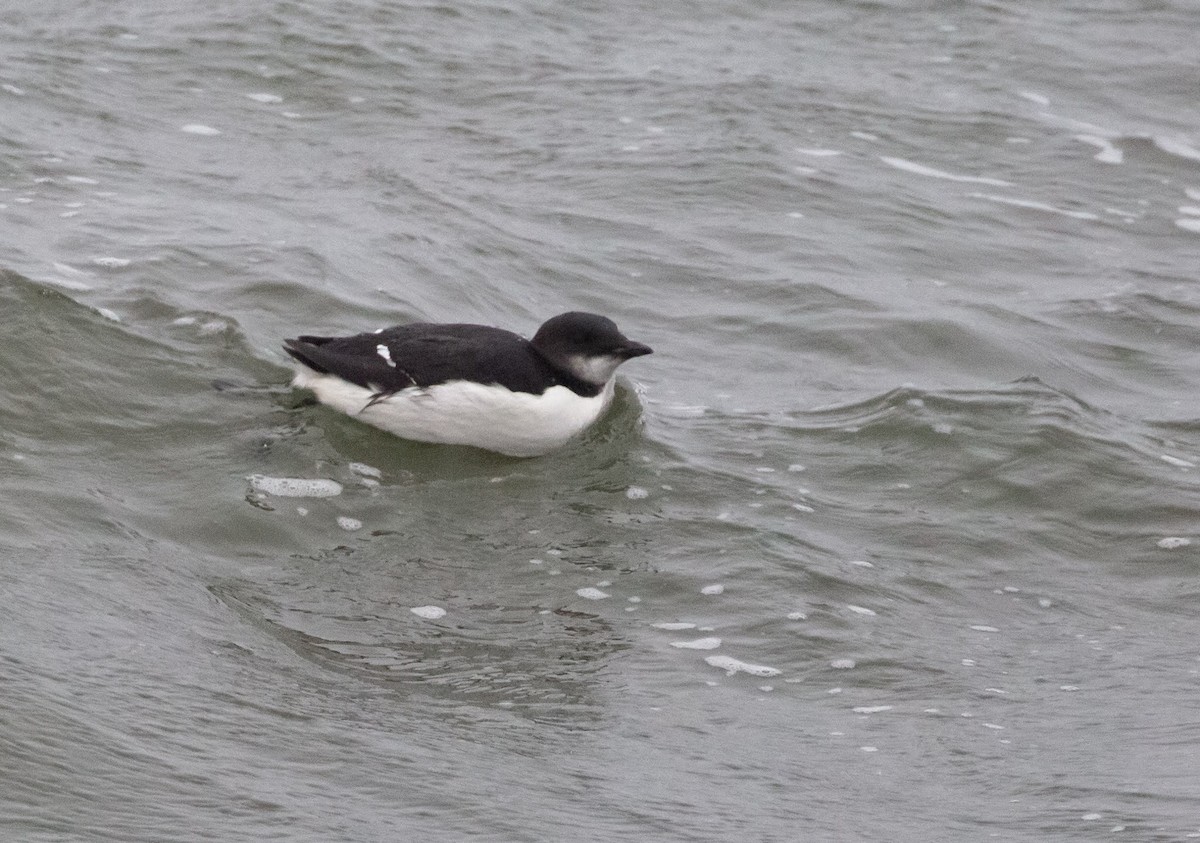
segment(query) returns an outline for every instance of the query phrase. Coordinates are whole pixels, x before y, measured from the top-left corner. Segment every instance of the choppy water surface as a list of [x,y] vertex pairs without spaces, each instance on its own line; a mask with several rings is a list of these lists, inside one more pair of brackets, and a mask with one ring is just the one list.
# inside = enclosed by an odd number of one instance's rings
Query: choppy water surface
[[[1198,566],[1200,167],[1194,8],[1185,3],[1076,5],[815,3],[689,4],[75,4],[0,11],[0,375],[0,595],[0,825],[5,840],[1011,840],[1178,839],[1200,836]],[[397,441],[291,394],[279,340],[300,331],[356,331],[413,319],[489,322],[527,332],[564,309],[600,310],[658,353],[630,364],[612,415],[563,453],[529,461]]]

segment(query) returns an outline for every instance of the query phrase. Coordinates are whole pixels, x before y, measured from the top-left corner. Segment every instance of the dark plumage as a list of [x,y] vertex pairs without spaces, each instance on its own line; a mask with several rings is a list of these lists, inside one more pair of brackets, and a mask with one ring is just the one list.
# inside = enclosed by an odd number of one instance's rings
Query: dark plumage
[[411,323],[377,332],[343,337],[302,336],[284,341],[287,354],[317,373],[334,375],[384,397],[410,387],[428,387],[460,379],[501,386],[512,391],[540,395],[550,386],[561,385],[582,396],[595,396],[603,389],[611,373],[598,380],[580,364],[582,359],[613,358],[615,363],[652,352],[648,346],[626,339],[611,320],[595,314],[569,312],[546,321],[531,341],[504,329],[472,324]]
[[429,442],[471,445],[515,456],[538,456],[562,446],[598,419],[612,402],[616,369],[628,359],[651,353],[650,347],[627,339],[610,319],[593,314],[573,312],[550,318],[530,341],[508,331],[479,325],[416,323],[342,338],[305,336],[285,341],[285,350],[298,362],[293,384],[311,389],[323,404],[404,438]]

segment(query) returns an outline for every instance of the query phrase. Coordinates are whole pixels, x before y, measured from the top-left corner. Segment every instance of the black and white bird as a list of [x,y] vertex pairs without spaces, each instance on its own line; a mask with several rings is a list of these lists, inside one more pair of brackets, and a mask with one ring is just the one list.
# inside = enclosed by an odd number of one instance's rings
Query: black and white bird
[[531,341],[499,328],[470,324],[414,323],[346,337],[303,336],[285,341],[284,349],[297,363],[293,385],[313,390],[319,401],[352,417],[407,439],[435,443],[469,445],[519,457],[543,455],[564,445],[598,419],[612,402],[615,370],[626,360],[652,353],[650,346],[625,338],[611,319],[591,313],[567,312],[544,322]]

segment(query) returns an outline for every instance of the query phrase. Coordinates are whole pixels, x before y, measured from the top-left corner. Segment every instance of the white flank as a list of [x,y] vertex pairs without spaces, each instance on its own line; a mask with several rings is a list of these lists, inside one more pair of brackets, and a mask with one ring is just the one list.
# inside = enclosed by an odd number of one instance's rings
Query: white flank
[[406,439],[433,443],[470,445],[512,456],[525,457],[542,455],[564,445],[598,419],[612,401],[614,385],[611,379],[599,395],[590,398],[581,396],[562,386],[553,386],[540,395],[511,391],[503,387],[458,380],[426,388],[408,388],[372,404],[373,392],[332,375],[318,373],[299,365],[292,385],[313,390],[321,402],[352,417]]

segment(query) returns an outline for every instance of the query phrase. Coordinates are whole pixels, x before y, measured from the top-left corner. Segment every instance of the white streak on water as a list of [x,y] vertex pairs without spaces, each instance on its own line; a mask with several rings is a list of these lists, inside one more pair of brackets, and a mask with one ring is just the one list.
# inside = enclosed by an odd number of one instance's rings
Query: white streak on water
[[1006,205],[1051,213],[1081,220],[1095,220],[1099,218],[1097,214],[1083,211],[1074,211],[1060,208],[1041,202],[975,192],[970,194],[970,198],[975,198]]
[[724,592],[724,585],[720,584],[711,584],[701,588],[701,593],[705,595],[718,595]]
[[591,587],[585,587],[577,590],[576,594],[581,597],[591,600],[599,600],[611,597],[609,594],[597,588]]
[[413,607],[409,610],[414,614],[425,619],[432,620],[440,619],[448,613],[444,608],[433,605],[426,606]]
[[360,520],[345,516],[339,516],[337,519],[338,526],[347,531],[356,531],[362,529],[363,524]]
[[1194,161],[1200,161],[1200,150],[1182,141],[1171,138],[1156,136],[1151,139],[1155,146],[1167,153]]
[[1010,182],[994,178],[956,174],[940,170],[901,158],[889,156],[880,156],[883,162],[897,169],[928,177],[948,180],[958,182],[976,183],[1004,187],[1011,186]]
[[651,625],[655,628],[670,631],[674,631],[692,629],[696,628],[696,624],[685,622],[658,622]]
[[221,134],[220,130],[213,127],[202,124],[188,124],[180,127],[180,131],[191,134],[201,136],[216,136]]

